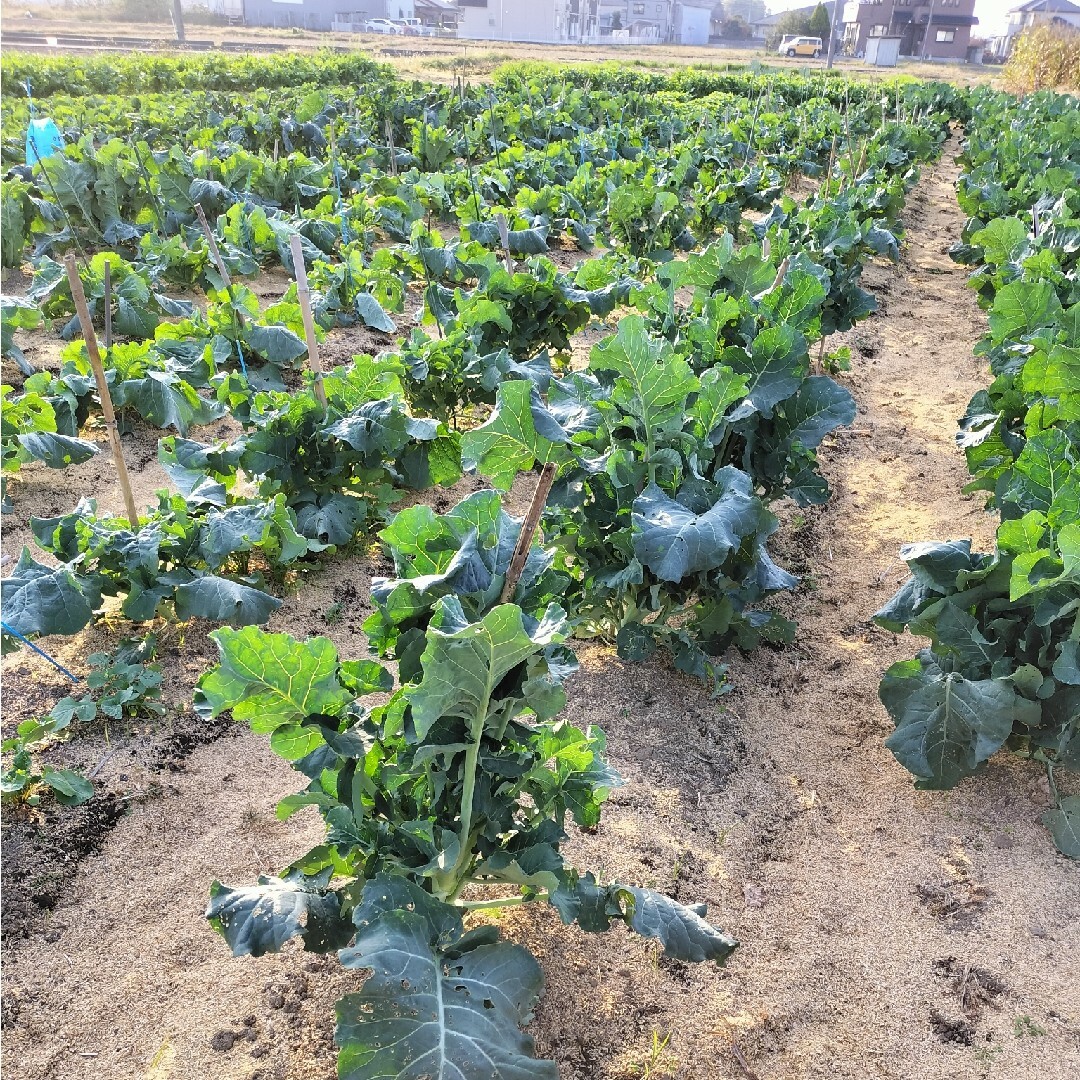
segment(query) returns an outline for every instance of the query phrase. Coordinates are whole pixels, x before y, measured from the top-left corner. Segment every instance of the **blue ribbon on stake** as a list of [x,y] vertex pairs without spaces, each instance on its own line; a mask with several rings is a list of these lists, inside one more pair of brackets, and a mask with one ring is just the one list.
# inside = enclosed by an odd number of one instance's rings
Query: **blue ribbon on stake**
[[4,632],[8,633],[22,642],[35,652],[44,658],[51,664],[74,682],[80,682],[80,678],[72,673],[43,650],[17,631],[4,622],[0,622],[0,626]]

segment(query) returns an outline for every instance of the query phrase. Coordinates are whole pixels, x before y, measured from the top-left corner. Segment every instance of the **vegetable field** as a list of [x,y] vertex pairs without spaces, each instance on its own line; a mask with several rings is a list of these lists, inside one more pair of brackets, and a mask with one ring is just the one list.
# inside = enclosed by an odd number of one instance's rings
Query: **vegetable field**
[[[609,66],[505,65],[486,85],[409,83],[360,55],[53,59],[6,54],[3,69],[3,732],[5,1044],[31,1077],[638,1078],[872,1076],[1065,1078],[1080,1070],[1080,876],[1080,280],[1080,110],[1073,99],[904,81],[871,85],[803,73],[688,68],[670,76]],[[25,149],[44,116],[64,145]]]

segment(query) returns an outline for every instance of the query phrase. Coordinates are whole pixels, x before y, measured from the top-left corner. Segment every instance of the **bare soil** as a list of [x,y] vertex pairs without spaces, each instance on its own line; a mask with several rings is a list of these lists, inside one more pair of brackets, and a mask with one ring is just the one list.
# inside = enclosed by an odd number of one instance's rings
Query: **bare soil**
[[[951,793],[921,793],[882,745],[890,724],[875,692],[883,668],[918,648],[868,621],[904,577],[896,549],[907,540],[971,536],[987,547],[993,528],[977,502],[959,495],[967,473],[952,441],[956,417],[987,375],[971,352],[985,321],[946,251],[962,224],[948,151],[910,198],[903,265],[867,271],[882,310],[851,335],[857,422],[831,440],[821,454],[834,498],[818,512],[787,511],[775,555],[804,582],[781,606],[801,627],[795,646],[730,657],[732,692],[717,702],[698,684],[661,663],[627,666],[601,645],[581,644],[566,715],[608,731],[610,759],[624,777],[597,832],[570,840],[571,857],[600,876],[666,889],[685,902],[707,901],[712,919],[744,942],[723,970],[667,961],[651,945],[619,931],[602,938],[560,927],[552,911],[517,909],[501,919],[506,935],[531,946],[542,959],[548,987],[532,1025],[541,1052],[557,1059],[562,1080],[805,1080],[816,1077],[901,1080],[1064,1080],[1080,1075],[1080,877],[1037,822],[1049,799],[1036,770],[1005,757]],[[191,687],[213,658],[203,625],[163,635],[167,718],[87,730],[49,752],[51,761],[93,769],[100,794],[82,810],[4,822],[3,1042],[7,1060],[25,1080],[329,1080],[333,1075],[333,1001],[357,982],[334,961],[291,950],[277,957],[235,960],[202,918],[211,880],[239,884],[281,867],[322,836],[314,810],[278,823],[273,803],[302,785],[262,738],[226,724],[207,729],[189,710]],[[377,554],[362,549],[317,562],[293,579],[271,629],[330,636],[345,657],[364,656],[362,623],[371,577],[385,570]],[[103,456],[61,474],[28,466],[4,526],[3,553],[12,560],[29,537],[27,517],[68,508],[80,490],[119,510],[113,472]],[[54,669],[24,652],[3,661],[4,727],[48,708],[66,689]],[[153,455],[156,432],[136,430],[129,438],[139,503],[165,482]],[[43,643],[70,667],[119,638],[122,628],[105,624],[73,640]],[[476,485],[468,480],[431,500],[441,509]]]

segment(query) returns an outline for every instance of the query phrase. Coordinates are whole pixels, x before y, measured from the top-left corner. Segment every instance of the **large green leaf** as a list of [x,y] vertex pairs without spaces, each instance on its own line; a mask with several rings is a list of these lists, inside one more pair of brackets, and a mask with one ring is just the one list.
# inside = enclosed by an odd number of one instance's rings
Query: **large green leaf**
[[224,578],[211,575],[205,575],[176,587],[174,598],[177,615],[182,620],[195,617],[236,626],[265,623],[273,612],[281,606],[281,600],[255,588]]
[[[458,597],[445,595],[437,602],[422,658],[424,681],[408,690],[417,737],[423,739],[433,724],[444,717],[461,717],[469,724],[473,738],[478,738],[493,705],[494,693],[504,676],[548,646],[565,640],[568,631],[563,610],[552,603],[538,624],[532,619],[527,629],[521,609],[511,603],[495,607],[476,623],[467,620]],[[523,690],[543,720],[551,703],[541,686],[536,697],[530,696],[528,682]],[[499,706],[504,709],[507,701],[500,699]]]
[[127,380],[118,384],[113,390],[115,408],[131,407],[154,426],[161,428],[173,428],[185,437],[189,427],[205,425],[225,414],[223,404],[201,398],[194,388],[174,373],[165,371],[150,371],[144,378]]
[[543,974],[537,962],[520,946],[498,941],[495,928],[485,927],[463,934],[461,914],[410,883],[378,878],[367,885],[355,916],[358,928],[355,944],[338,954],[345,967],[372,971],[360,990],[340,1000],[335,1038],[339,1048],[338,1077],[348,1080],[558,1080],[556,1064],[533,1058],[534,1040],[522,1031],[543,988]]
[[1004,497],[1008,501],[1014,503],[1025,513],[1034,510],[1047,514],[1063,493],[1072,492],[1071,502],[1080,502],[1080,486],[1077,482],[1077,465],[1073,458],[1072,443],[1064,431],[1057,429],[1049,429],[1035,434],[1027,441],[1022,452],[1013,465],[1013,479]]
[[355,307],[357,314],[365,325],[385,333],[395,333],[397,328],[395,323],[371,293],[360,291],[355,298]]
[[656,485],[648,486],[633,503],[634,555],[662,581],[680,582],[689,575],[721,566],[732,550],[739,548],[744,538],[757,531],[761,524],[763,508],[759,499],[752,493],[750,477],[728,466],[717,479],[721,482],[720,497],[705,513],[697,514],[669,497]]
[[1068,857],[1074,859],[1080,859],[1080,796],[1068,796],[1061,799],[1056,808],[1046,811],[1042,816],[1042,822],[1050,830],[1058,850]]
[[737,372],[746,376],[748,384],[747,397],[760,412],[769,415],[775,406],[798,390],[808,371],[808,358],[806,340],[803,335],[788,325],[783,324],[764,328],[755,338],[749,355],[743,350],[736,348],[725,349],[721,359]]
[[1028,224],[1017,217],[992,219],[984,228],[975,232],[971,238],[971,243],[983,247],[984,259],[988,264],[999,266],[1018,261],[1029,249]]
[[826,376],[811,376],[803,381],[794,395],[783,404],[782,414],[778,417],[775,427],[775,436],[782,441],[797,445],[808,450],[815,449],[826,435],[840,426],[849,424],[854,420],[856,409],[854,398],[847,389]]
[[919,659],[897,663],[887,672],[878,691],[897,728],[885,743],[903,765],[918,778],[919,788],[948,789],[974,772],[1004,745],[1015,723],[1030,727],[1041,722],[1040,704],[1023,698],[1003,679],[970,680],[955,672],[944,672],[924,652]]
[[271,363],[280,366],[289,364],[306,355],[307,349],[305,342],[297,335],[285,326],[276,325],[264,326],[255,324],[247,326],[244,332],[244,341],[250,349]]
[[564,462],[569,458],[566,434],[554,417],[540,401],[532,383],[527,380],[511,380],[499,384],[495,408],[486,422],[462,436],[462,466],[467,470],[477,470],[489,478],[496,489],[508,492],[519,472],[531,469],[535,463]]
[[315,880],[294,872],[283,878],[260,876],[257,886],[234,889],[214,881],[211,887],[211,899],[205,914],[212,925],[226,940],[235,956],[248,955],[258,957],[270,952],[278,952],[289,939],[302,936],[306,950],[324,952],[343,947],[353,935],[353,925],[341,916],[340,901],[335,894],[326,890],[329,873]]
[[629,316],[620,321],[617,333],[594,346],[590,356],[589,369],[594,372],[613,373],[617,377],[613,389],[613,400],[641,422],[641,437],[652,446],[662,430],[682,423],[688,395],[698,389],[698,382],[686,360],[673,355],[670,344],[663,339],[650,336],[642,316]]
[[989,316],[989,321],[992,337],[997,342],[1025,336],[1042,327],[1051,325],[1061,313],[1061,305],[1053,284],[1045,282],[1016,281],[1003,286],[996,294]]
[[338,679],[338,658],[333,642],[319,636],[301,642],[284,633],[267,633],[253,625],[237,630],[222,627],[211,634],[222,658],[218,667],[203,675],[198,683],[197,700],[199,712],[213,717],[230,708],[235,719],[250,723],[255,731],[270,732],[283,725],[299,722],[310,715],[338,713],[353,697]]
[[98,453],[98,446],[85,440],[49,432],[36,432],[19,435],[18,441],[22,449],[21,457],[31,460],[40,460],[51,468],[62,468],[68,465],[85,462]]
[[0,612],[5,623],[24,636],[58,634],[68,635],[76,633],[89,623],[101,598],[87,593],[88,583],[76,578],[67,565],[56,568],[35,562],[28,549],[24,548],[21,556],[11,575],[0,583]]

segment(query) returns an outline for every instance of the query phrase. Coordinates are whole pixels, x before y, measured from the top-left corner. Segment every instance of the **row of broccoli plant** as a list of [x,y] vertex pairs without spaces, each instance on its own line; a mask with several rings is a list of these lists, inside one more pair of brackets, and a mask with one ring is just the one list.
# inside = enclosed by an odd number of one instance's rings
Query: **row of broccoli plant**
[[[757,244],[736,248],[730,233],[698,254],[661,265],[648,285],[630,284],[629,302],[645,315],[623,317],[617,333],[593,347],[587,371],[543,382],[501,382],[491,418],[463,436],[463,464],[486,474],[500,490],[508,490],[518,471],[549,460],[561,469],[543,527],[571,581],[564,595],[582,633],[613,639],[623,658],[642,659],[665,646],[679,668],[720,684],[724,670],[718,659],[731,644],[751,649],[762,640],[788,641],[795,630],[788,620],[759,606],[772,594],[797,583],[768,556],[766,542],[778,524],[767,503],[786,495],[802,506],[825,502],[829,488],[816,469],[816,449],[828,433],[853,419],[856,405],[846,389],[824,374],[811,374],[810,344],[873,311],[873,298],[857,285],[863,259],[871,254],[897,255],[897,240],[890,230],[904,193],[917,177],[916,163],[934,156],[944,138],[943,121],[932,135],[912,126],[904,143],[883,132],[869,171],[849,178],[844,191],[812,200],[792,223],[780,216],[762,229],[770,254]],[[817,248],[824,266],[798,248]]]
[[[783,275],[754,248],[736,253],[730,236],[701,255],[661,266],[655,285],[637,288],[633,300],[649,312],[655,328],[700,370],[720,364],[704,381],[671,381],[663,415],[651,413],[652,401],[614,394],[622,408],[587,450],[597,460],[617,445],[628,467],[575,482],[579,516],[597,498],[613,507],[606,534],[585,528],[583,545],[595,547],[590,560],[576,550],[582,628],[613,636],[626,657],[647,657],[659,641],[673,647],[679,665],[702,676],[719,675],[712,659],[734,640],[747,647],[763,636],[784,639],[792,630],[785,620],[746,610],[775,590],[795,583],[768,560],[763,542],[777,524],[756,498],[789,492],[802,502],[821,501],[828,493],[813,472],[813,450],[828,431],[851,418],[853,407],[848,393],[821,376],[808,378],[807,339],[846,325],[870,308],[867,295],[851,285],[851,266],[838,261],[873,249],[896,251],[891,233],[855,218],[852,195],[845,195],[848,227],[841,244],[831,202],[818,200],[829,230],[832,273],[799,256],[783,256]],[[400,404],[397,392],[454,416],[454,409],[491,398],[496,383],[509,377],[527,380],[500,392],[515,401],[469,438],[474,447],[511,418],[510,443],[525,430],[524,407],[535,425],[532,396],[551,391],[557,400],[609,395],[615,385],[553,384],[547,357],[531,355],[542,344],[565,350],[571,334],[596,313],[608,312],[635,287],[631,280],[612,281],[610,264],[581,267],[577,276],[608,283],[591,291],[574,289],[544,260],[530,262],[527,273],[509,272],[475,244],[444,246],[437,234],[424,229],[413,238],[413,257],[430,276],[424,306],[444,336],[437,344],[416,335],[398,356],[358,363],[329,378],[331,412],[326,416],[310,395],[256,394],[233,372],[218,384],[218,397],[255,430],[231,445],[206,446],[178,438],[163,446],[162,461],[188,502],[217,491],[208,513],[220,515],[223,486],[239,469],[257,478],[261,497],[284,496],[299,532],[315,546],[346,543],[389,504],[396,488],[451,483],[460,475],[457,438],[433,421],[414,419]],[[637,551],[626,565],[610,565],[609,547],[627,556],[647,519],[635,520],[632,505],[649,479],[652,518],[668,515],[652,456],[662,450],[664,498],[691,497],[685,478],[721,483],[694,491],[694,517],[724,502],[745,518],[727,545],[678,567],[651,566]],[[207,383],[216,358],[229,358],[229,332],[243,326],[249,344],[260,327],[235,317],[242,306],[249,319],[258,311],[249,292],[219,293],[207,313],[159,327],[158,341],[113,349],[121,362],[167,347],[203,369],[199,386]],[[500,437],[465,460],[494,474],[501,487],[534,459]],[[628,343],[620,345],[632,381],[663,362],[664,341]],[[184,432],[187,422],[209,419],[209,404],[183,381],[189,412],[174,408],[149,415]],[[319,262],[314,277],[331,285],[315,305],[324,321],[339,315],[347,282]],[[150,386],[160,400],[166,382],[160,375],[113,383],[122,406],[139,386]],[[128,577],[112,586],[141,596],[153,571],[139,560],[140,588],[128,555],[122,562]],[[126,545],[123,522],[103,521],[96,546],[106,552],[105,534]],[[449,379],[432,359],[472,364],[471,378]],[[246,620],[266,609],[236,602],[228,621]],[[791,246],[791,236],[775,221],[769,227],[779,253]],[[277,325],[266,331],[296,342],[282,360],[303,346],[295,332]],[[692,398],[697,412],[689,431],[668,431],[674,421],[685,421]],[[692,287],[695,299],[684,312],[675,302],[676,290]],[[581,522],[563,521],[563,543],[579,535]],[[908,158],[886,142],[892,167],[908,166]],[[53,550],[69,560],[87,551],[69,543]],[[567,433],[551,423],[541,438],[568,441]],[[873,172],[847,190],[879,189]],[[652,574],[660,574],[672,596],[662,601]],[[735,427],[723,418],[746,395]],[[181,572],[170,555],[162,564],[164,574]],[[709,455],[694,447],[695,439],[717,448]],[[470,294],[459,286],[474,276],[478,284]],[[695,617],[686,623],[687,604],[697,605]],[[745,473],[721,471],[739,462]],[[585,429],[569,434],[587,441]],[[843,273],[843,286],[828,288]]]
[[[399,455],[414,444],[391,478],[407,474],[406,487],[457,478],[453,440],[426,422],[412,420],[391,402],[364,401],[370,415],[352,418],[347,439],[340,438],[346,416],[316,417],[314,404],[297,398],[260,407],[260,430],[237,447],[211,449],[179,443],[173,468],[188,475],[185,495],[198,489],[191,472],[213,460],[215,471],[242,467],[260,477],[262,495],[285,491],[303,534],[314,542],[339,543],[354,535],[372,502],[389,489],[379,472],[386,452]],[[464,252],[443,246],[437,233],[415,229],[410,256],[429,277],[424,309],[448,338],[468,341],[455,359],[481,360],[479,390],[489,398],[496,377],[525,374],[542,392],[549,374],[542,357],[529,356],[538,342],[565,349],[571,334],[593,313],[609,311],[632,283],[613,281],[600,269],[606,287],[585,292],[569,288],[548,263],[530,264],[528,274],[506,272],[472,241]],[[160,327],[156,343],[118,347],[111,376],[118,405],[135,404],[147,419],[185,431],[188,423],[205,421],[218,413],[175,368],[202,386],[243,335],[248,348],[257,343],[273,360],[293,360],[303,347],[296,332],[283,325],[259,326],[254,298],[246,290],[212,293],[209,310]],[[146,331],[157,320],[153,312],[136,309],[135,301],[164,303],[143,275],[119,261],[117,277],[136,324]],[[449,383],[432,372],[424,352],[444,358],[453,350],[443,341],[436,350],[420,348],[406,351],[405,384],[422,400],[423,388],[438,383],[444,396]],[[218,396],[243,414],[250,410],[251,394],[245,382],[232,373],[218,385]],[[39,273],[41,295],[62,314],[65,288],[47,262]],[[823,250],[856,252],[875,241],[873,229],[848,230],[842,245],[835,235]],[[72,398],[73,378],[85,395],[89,388],[85,368],[72,370],[70,360],[52,399]],[[296,305],[285,302],[265,316],[298,322]],[[358,314],[372,309],[372,295],[362,288],[351,298]],[[478,288],[471,294],[445,288],[438,276],[454,285],[475,275]],[[94,298],[102,260],[99,255],[85,272]],[[375,498],[357,499],[354,481],[358,468]],[[828,330],[858,313],[861,297],[842,314],[826,320]],[[321,299],[320,315],[336,317],[333,287]],[[147,370],[150,353],[166,360],[158,371]],[[892,148],[887,165],[903,165],[907,159]],[[422,443],[434,441],[438,450],[434,457]],[[707,669],[699,656],[692,665],[699,673]],[[529,316],[533,307],[545,313],[541,321]],[[494,349],[504,344],[512,356]],[[339,285],[350,284],[348,271]],[[296,451],[306,441],[311,450]]]
[[[387,113],[376,98],[362,109],[342,97],[322,92],[276,106],[286,155],[269,160],[265,118],[239,123],[232,116],[214,128],[159,128],[157,151],[146,138],[116,139],[116,124],[85,134],[56,157],[4,184],[5,261],[13,265],[31,236],[38,255],[71,243],[125,245],[125,255],[151,258],[183,276],[198,259],[178,252],[175,242],[193,222],[196,202],[211,212],[259,218],[244,229],[248,255],[286,259],[288,230],[296,229],[328,255],[339,237],[370,237],[376,226],[400,241],[420,217],[454,215],[490,247],[498,243],[492,214],[506,211],[514,231],[542,250],[561,234],[588,248],[598,225],[615,242],[640,251],[669,247],[690,228],[703,240],[721,226],[735,228],[744,209],[766,209],[784,182],[797,172],[820,173],[837,136],[864,139],[879,110],[866,95],[842,123],[837,108],[814,96],[797,117],[781,94],[762,104],[728,94],[692,101],[676,93],[635,105],[621,95],[568,93],[569,101],[540,101],[531,89],[524,101],[494,101],[434,91],[401,99]],[[318,159],[291,148],[289,108],[302,118],[316,145],[305,146]],[[418,153],[390,153],[395,140],[414,146]],[[385,122],[398,131],[387,141]]]
[[987,509],[1001,516],[993,552],[974,552],[969,540],[913,544],[901,552],[913,575],[875,618],[895,632],[905,628],[931,643],[915,659],[894,664],[881,683],[881,696],[897,728],[886,743],[922,788],[947,789],[976,773],[1003,747],[1045,764],[1056,806],[1042,816],[1061,852],[1080,858],[1080,797],[1059,795],[1055,770],[1080,770],[1080,285],[1077,274],[1080,245],[1080,167],[1073,153],[1080,137],[1080,109],[1068,98],[1043,93],[1020,101],[982,91],[961,157],[966,170],[958,186],[961,205],[971,216],[952,255],[974,269],[970,281],[988,315],[989,331],[975,350],[988,361],[994,382],[971,399],[957,436],[973,478],[966,491],[987,493]]
[[522,525],[503,512],[497,494],[474,493],[441,518],[424,505],[403,510],[384,534],[398,577],[374,582],[375,613],[366,625],[379,652],[398,655],[397,678],[373,660],[341,660],[327,638],[297,639],[252,628],[214,631],[222,663],[200,679],[195,706],[207,717],[227,711],[270,739],[272,748],[306,779],[304,790],[279,802],[279,818],[316,805],[326,824],[326,839],[275,876],[238,888],[214,882],[207,915],[237,955],[263,955],[299,937],[307,951],[336,952],[344,967],[369,973],[361,987],[338,1001],[336,1034],[340,1076],[454,1075],[469,1080],[492,1076],[557,1077],[555,1064],[534,1060],[534,1040],[522,1032],[543,989],[543,971],[525,948],[500,939],[499,927],[485,921],[465,930],[464,917],[526,904],[550,904],[563,922],[596,933],[623,922],[680,961],[723,961],[738,944],[706,921],[704,905],[684,906],[655,891],[597,879],[568,865],[561,849],[570,823],[592,830],[617,776],[603,760],[604,734],[594,726],[582,730],[560,715],[576,660],[564,644],[572,630],[555,599],[564,585],[550,550],[529,546],[521,577],[503,599]]

